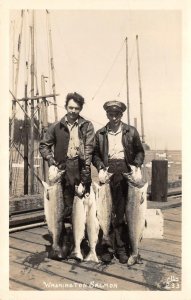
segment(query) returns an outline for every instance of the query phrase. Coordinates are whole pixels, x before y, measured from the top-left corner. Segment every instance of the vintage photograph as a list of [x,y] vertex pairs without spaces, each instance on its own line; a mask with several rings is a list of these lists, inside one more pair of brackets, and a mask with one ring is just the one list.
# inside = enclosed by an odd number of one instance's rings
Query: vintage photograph
[[182,290],[182,143],[182,11],[173,9],[169,10],[145,10],[117,9],[13,9],[9,10],[9,208],[9,291],[165,291],[176,292]]

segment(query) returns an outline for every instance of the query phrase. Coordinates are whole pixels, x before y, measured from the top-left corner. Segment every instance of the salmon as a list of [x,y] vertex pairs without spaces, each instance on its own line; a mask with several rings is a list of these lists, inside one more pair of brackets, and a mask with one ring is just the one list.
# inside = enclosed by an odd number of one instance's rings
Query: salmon
[[97,217],[101,230],[102,228],[103,234],[103,240],[108,241],[109,239],[109,231],[111,222],[112,208],[112,200],[110,186],[109,182],[107,182],[103,184],[99,183],[99,184],[94,182],[96,192],[95,192],[97,211]]
[[132,166],[132,174],[123,174],[128,181],[128,196],[125,213],[126,217],[126,221],[128,226],[128,230],[131,252],[131,254],[126,265],[130,266],[136,263],[140,263],[139,244],[142,238],[145,225],[146,218],[147,202],[147,193],[148,183],[143,182],[140,168],[136,168]]
[[83,239],[85,235],[85,228],[87,228],[88,239],[89,241],[90,251],[84,261],[92,261],[99,262],[96,254],[96,250],[95,250],[98,238],[98,231],[99,227],[98,222],[96,215],[96,209],[95,196],[92,185],[90,189],[90,194],[86,194],[80,197],[81,191],[80,184],[78,191],[74,198],[72,216],[73,231],[74,243],[74,250],[70,256],[82,262],[83,258],[80,246]]
[[64,258],[63,250],[62,249],[62,243],[61,239],[64,228],[63,214],[64,210],[63,193],[61,182],[61,178],[64,171],[59,171],[57,167],[53,166],[52,165],[49,169],[49,182],[51,183],[47,184],[46,182],[42,181],[42,183],[44,187],[44,204],[45,218],[47,222],[48,229],[50,233],[52,236],[53,241],[52,246],[51,258],[57,258],[59,259]]
[[85,261],[89,261],[98,262],[98,260],[97,255],[95,250],[98,239],[99,228],[99,224],[96,213],[97,209],[96,208],[95,194],[93,190],[93,187],[91,187],[91,189],[88,201],[85,204],[87,213],[86,214],[86,222],[88,239],[89,241],[90,251],[86,258],[85,257]]

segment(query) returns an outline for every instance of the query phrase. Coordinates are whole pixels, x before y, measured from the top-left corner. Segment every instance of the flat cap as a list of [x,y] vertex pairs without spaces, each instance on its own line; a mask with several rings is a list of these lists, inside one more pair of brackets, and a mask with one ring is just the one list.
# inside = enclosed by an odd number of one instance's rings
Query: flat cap
[[119,101],[114,100],[112,101],[107,101],[103,106],[103,108],[107,111],[105,112],[112,111],[119,111],[124,112],[126,109],[126,105],[123,103]]

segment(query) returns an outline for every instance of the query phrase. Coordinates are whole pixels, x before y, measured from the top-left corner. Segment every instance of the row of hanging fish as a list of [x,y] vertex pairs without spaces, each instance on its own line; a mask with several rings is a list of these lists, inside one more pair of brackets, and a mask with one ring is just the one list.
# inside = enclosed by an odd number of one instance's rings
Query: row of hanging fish
[[[103,239],[108,240],[111,221],[112,207],[112,199],[109,181],[112,175],[106,170],[99,174],[100,183],[93,183],[89,194],[83,195],[82,190],[83,188],[80,184],[77,188],[73,203],[72,220],[72,224],[74,247],[71,257],[74,257],[82,262],[83,258],[80,246],[85,234],[87,230],[90,251],[84,260],[97,262],[99,261],[96,252],[96,245],[98,241],[98,235],[100,227],[103,232]],[[123,174],[127,180],[128,188],[127,202],[125,214],[128,231],[127,233],[129,237],[131,252],[127,265],[132,265],[140,262],[139,245],[142,237],[153,238],[163,238],[163,218],[160,210],[147,209],[147,193],[148,183],[143,182],[140,168],[132,167],[132,173]],[[49,180],[50,184],[43,182],[44,188],[44,202],[45,216],[49,230],[52,235],[53,241],[52,250],[59,258],[64,258],[64,242],[60,239],[62,231],[64,227],[63,220],[64,213],[63,193],[61,183],[61,177],[64,171],[60,171],[54,166],[49,167]],[[152,226],[148,226],[151,219]],[[155,230],[153,231],[154,226]]]

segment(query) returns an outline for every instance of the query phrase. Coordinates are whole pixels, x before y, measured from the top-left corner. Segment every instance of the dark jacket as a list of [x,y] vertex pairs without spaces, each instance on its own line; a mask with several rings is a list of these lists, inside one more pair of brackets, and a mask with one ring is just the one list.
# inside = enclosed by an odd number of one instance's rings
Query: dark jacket
[[[39,148],[41,154],[44,159],[48,160],[52,156],[59,164],[66,161],[70,135],[64,116],[60,121],[53,123],[47,130],[43,140],[41,140]],[[79,157],[82,163],[87,166],[90,166],[92,158],[92,154],[95,143],[95,139],[94,128],[91,122],[86,120],[80,116],[78,120],[79,124],[78,127],[80,144],[79,147]],[[54,146],[54,155],[52,150],[52,146]]]
[[[144,155],[144,150],[142,144],[140,140],[139,134],[135,127],[126,124],[122,122],[122,144],[124,149],[125,159],[126,163],[138,166],[140,166],[143,164],[145,153]],[[106,168],[108,165],[108,132],[107,127],[108,129],[108,123],[107,125],[96,132],[95,141],[96,143],[93,155],[93,159],[92,162],[95,167],[99,170],[103,167],[103,164]]]

